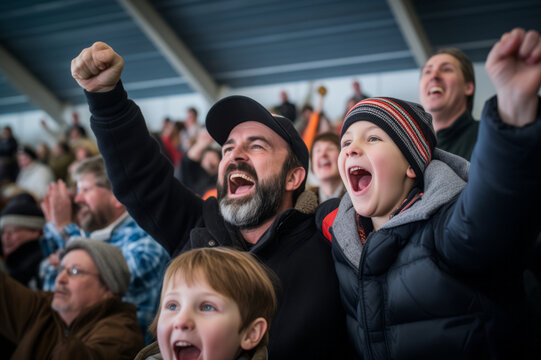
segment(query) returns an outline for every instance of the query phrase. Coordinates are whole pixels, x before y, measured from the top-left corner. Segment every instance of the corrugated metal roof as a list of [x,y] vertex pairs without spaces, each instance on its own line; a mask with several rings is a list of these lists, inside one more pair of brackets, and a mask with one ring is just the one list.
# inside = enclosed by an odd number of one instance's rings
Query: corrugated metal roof
[[[226,0],[222,1],[170,0],[148,1],[183,43],[216,84],[232,87],[248,86],[417,68],[417,64],[394,14],[387,1],[279,0]],[[120,3],[112,0],[62,0],[52,1],[8,0],[0,2],[0,45],[56,97],[62,103],[78,104],[84,101],[81,91],[70,75],[70,62],[82,49],[99,40],[109,44],[127,61],[122,80],[133,98],[190,93],[194,91],[187,77],[178,73]],[[461,48],[475,61],[483,61],[493,43],[505,31],[517,26],[539,30],[541,26],[541,1],[483,1],[479,0],[417,1],[411,3],[431,47],[456,46]],[[28,97],[7,80],[7,74],[0,72],[0,114],[36,109]]]

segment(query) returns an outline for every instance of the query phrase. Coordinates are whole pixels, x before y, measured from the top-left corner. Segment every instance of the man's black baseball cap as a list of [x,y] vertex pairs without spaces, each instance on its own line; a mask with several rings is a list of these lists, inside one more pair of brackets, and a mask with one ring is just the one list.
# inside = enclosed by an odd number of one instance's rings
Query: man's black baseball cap
[[207,130],[217,143],[222,146],[227,140],[232,129],[239,124],[249,121],[255,121],[267,126],[287,142],[307,173],[309,165],[309,152],[304,142],[293,125],[292,121],[282,116],[273,114],[256,101],[248,97],[238,95],[234,95],[221,99],[212,106],[206,117],[206,126]]

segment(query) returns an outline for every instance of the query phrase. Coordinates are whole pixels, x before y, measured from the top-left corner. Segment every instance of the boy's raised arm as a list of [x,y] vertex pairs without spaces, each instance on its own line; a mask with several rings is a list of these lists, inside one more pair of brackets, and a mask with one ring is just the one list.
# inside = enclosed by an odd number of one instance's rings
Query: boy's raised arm
[[496,89],[498,102],[498,111],[503,122],[518,127],[522,127],[534,121],[538,105],[538,92],[541,85],[541,37],[537,31],[531,30],[527,32],[523,29],[515,28],[511,32],[503,34],[500,40],[494,45],[487,58],[485,66],[487,72]]
[[89,92],[105,92],[113,90],[120,79],[124,64],[122,57],[115,52],[112,48],[105,43],[101,42],[95,42],[91,47],[83,49],[79,55],[71,61],[71,72],[72,76],[82,88]]

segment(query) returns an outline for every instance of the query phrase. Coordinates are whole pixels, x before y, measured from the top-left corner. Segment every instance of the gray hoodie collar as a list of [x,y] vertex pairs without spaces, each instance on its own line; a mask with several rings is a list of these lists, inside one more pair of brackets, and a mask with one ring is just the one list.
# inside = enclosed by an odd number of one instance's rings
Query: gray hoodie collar
[[460,157],[436,148],[434,151],[432,159],[424,173],[424,182],[425,186],[422,198],[415,203],[410,208],[395,216],[389,221],[382,226],[382,229],[389,228],[416,221],[428,219],[442,206],[458,196],[467,183],[470,163],[464,159]]
[[[460,157],[436,148],[433,153],[433,157],[424,174],[424,195],[409,208],[394,217],[380,228],[386,229],[417,221],[428,219],[442,206],[457,197],[467,183],[470,162]],[[355,267],[359,266],[362,249],[355,218],[356,213],[348,193],[342,197],[336,218],[333,224],[333,232],[335,236],[336,242],[345,256]]]

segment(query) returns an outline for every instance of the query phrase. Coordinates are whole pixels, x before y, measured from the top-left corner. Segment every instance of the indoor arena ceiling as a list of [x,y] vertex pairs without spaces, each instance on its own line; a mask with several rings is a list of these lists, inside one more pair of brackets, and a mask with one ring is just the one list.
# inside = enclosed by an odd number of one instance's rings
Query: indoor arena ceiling
[[0,4],[0,115],[36,109],[44,109],[54,120],[61,121],[64,106],[84,103],[82,92],[70,76],[70,61],[84,48],[99,40],[109,43],[126,60],[123,81],[132,98],[142,98],[199,92],[211,102],[218,97],[223,86],[231,88],[418,68],[432,51],[440,47],[453,46],[461,48],[474,61],[484,61],[490,47],[502,33],[516,26],[541,30],[541,0],[497,0],[390,0],[384,1],[366,0],[51,0],[2,0]]

